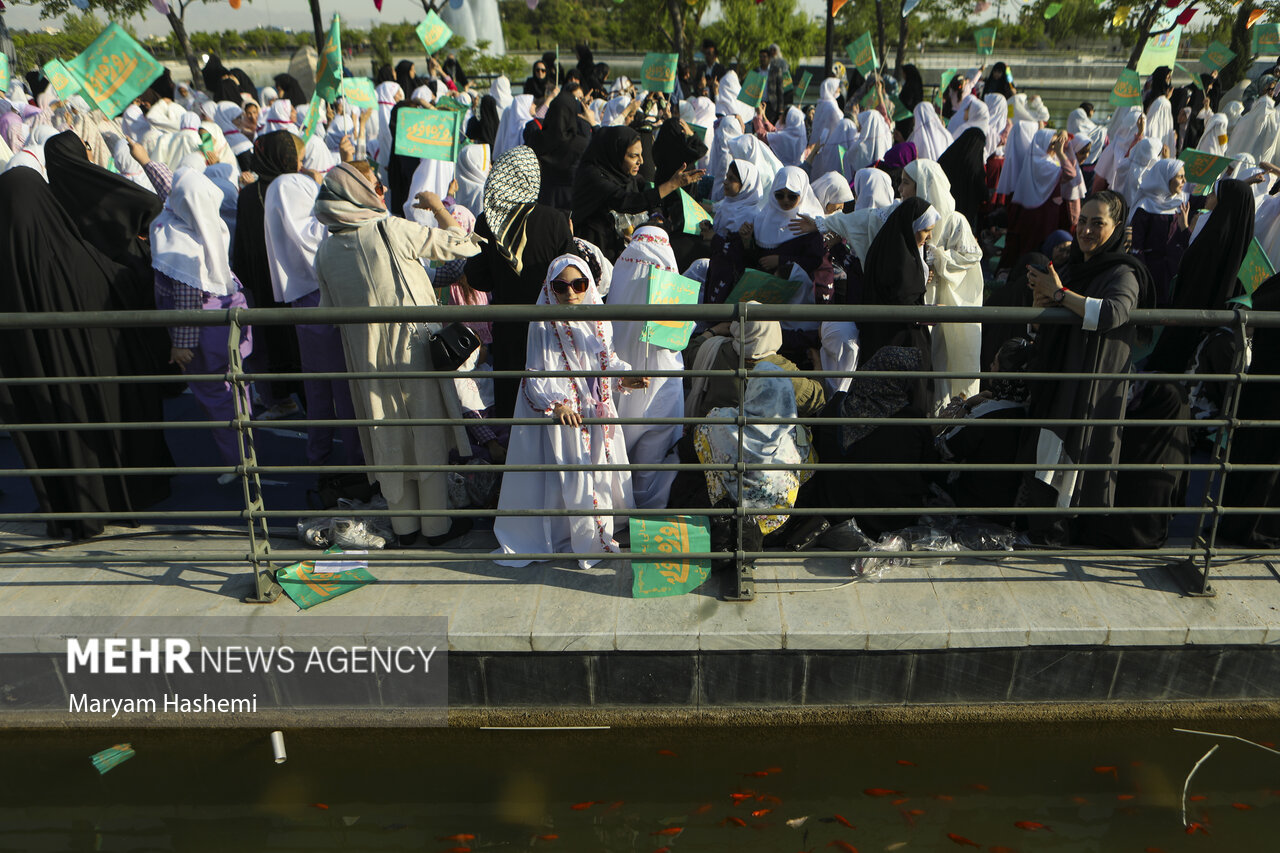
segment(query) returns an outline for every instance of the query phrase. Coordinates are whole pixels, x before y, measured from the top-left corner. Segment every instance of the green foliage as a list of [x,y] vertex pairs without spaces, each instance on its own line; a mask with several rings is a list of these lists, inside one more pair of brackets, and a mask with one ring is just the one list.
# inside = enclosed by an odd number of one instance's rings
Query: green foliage
[[784,54],[793,64],[800,57],[823,52],[825,31],[820,22],[798,12],[796,0],[775,0],[757,5],[755,0],[722,0],[720,8],[722,18],[702,28],[702,33],[718,42],[720,55],[727,61],[737,59],[751,67],[755,66],[760,49],[776,42]]

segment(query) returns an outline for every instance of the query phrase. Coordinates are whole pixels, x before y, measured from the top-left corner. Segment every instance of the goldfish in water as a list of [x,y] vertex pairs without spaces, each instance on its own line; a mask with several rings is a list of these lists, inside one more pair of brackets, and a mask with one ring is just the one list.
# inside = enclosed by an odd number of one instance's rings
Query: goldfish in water
[[321,810],[329,810],[329,805],[322,803],[319,802],[311,804],[311,807]]
[[1248,804],[1237,802],[1233,802],[1232,805],[1234,809],[1241,810],[1251,810],[1252,806]]
[[807,816],[802,816],[802,817],[791,819],[786,821],[786,825],[791,828],[800,828],[808,821],[809,817]]
[[772,806],[782,805],[781,799],[775,796],[762,794],[756,798],[758,802],[765,803]]
[[926,812],[922,809],[917,808],[908,811],[907,814],[916,817],[924,815]]
[[770,774],[774,774],[783,772],[781,767],[774,766],[772,767],[766,768],[766,772]]
[[963,836],[953,833],[947,833],[947,837],[956,844],[962,846],[969,846],[980,849],[981,845]]
[[981,792],[986,792],[990,790],[989,786],[982,783],[970,783],[969,787]]
[[579,811],[585,810],[597,804],[598,801],[586,801],[570,805],[571,809]]
[[667,749],[661,749],[657,751],[658,756],[671,757],[678,757],[674,751]]
[[904,759],[899,759],[895,762],[899,765],[913,767],[918,766],[914,762]]
[[1028,831],[1038,831],[1042,830],[1046,831],[1050,831],[1050,827],[1041,823],[1034,821],[1017,821],[1013,823],[1015,827],[1021,829]]
[[742,792],[738,793],[732,793],[728,796],[734,801],[735,805],[751,799],[755,796],[753,792]]
[[1095,766],[1092,771],[1098,774],[1110,774],[1118,780],[1118,768],[1115,766]]
[[864,790],[864,794],[874,797],[899,796],[903,794],[903,792],[899,790],[883,788],[868,788]]
[[624,801],[615,801],[607,807],[606,811],[615,811],[624,805]]
[[662,847],[655,850],[654,853],[670,853],[670,847]]
[[1198,822],[1192,822],[1185,829],[1186,834],[1194,834],[1197,832],[1204,834],[1209,834],[1207,827],[1203,824]]
[[768,808],[763,808],[752,811],[751,814],[754,817],[763,817],[770,813],[771,813],[772,809]]
[[848,828],[852,829],[857,828],[852,824],[845,818],[841,815],[837,814],[832,817],[835,821]]
[[1079,805],[1086,805],[1089,801],[1084,797],[1076,795],[1071,798],[1073,802]]
[[1193,802],[1198,802],[1206,800],[1208,796],[1201,794],[1191,795],[1188,799]]
[[650,833],[651,835],[660,836],[665,836],[674,837],[680,835],[683,831],[683,827],[669,827],[667,828]]
[[694,814],[704,814],[710,811],[713,807],[711,803],[706,803],[699,806],[694,810]]
[[1127,801],[1135,799],[1135,794],[1117,794],[1117,800],[1123,801]]
[[722,826],[731,825],[741,827],[745,827],[746,823],[744,820],[735,816],[729,816],[719,823]]
[[455,847],[449,848],[443,853],[471,853],[471,848],[464,846],[457,846]]
[[556,834],[544,834],[537,836],[537,839],[541,841],[548,842],[559,840],[559,836]]
[[848,853],[858,853],[857,848],[848,842],[838,839],[828,842],[828,847],[835,847]]
[[451,835],[438,838],[438,840],[445,841],[466,842],[475,840],[476,836],[473,834],[460,833],[460,834]]
[[936,800],[950,802],[954,799],[951,795],[941,794],[934,794],[933,796]]
[[752,778],[761,778],[769,776],[769,771],[764,770],[762,771],[754,771],[742,773],[741,776]]

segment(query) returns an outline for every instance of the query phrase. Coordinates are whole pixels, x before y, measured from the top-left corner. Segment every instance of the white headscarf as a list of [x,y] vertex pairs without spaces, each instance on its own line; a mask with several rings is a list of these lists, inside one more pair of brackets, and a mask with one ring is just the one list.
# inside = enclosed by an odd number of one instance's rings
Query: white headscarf
[[294,173],[281,175],[271,182],[264,199],[264,222],[269,270],[276,302],[292,302],[318,289],[319,285],[315,265],[315,255],[327,229],[314,217],[314,208],[319,189],[317,182],[307,175]]
[[758,170],[753,164],[746,160],[733,160],[730,167],[735,167],[741,180],[742,187],[737,196],[732,197],[726,196],[716,207],[713,219],[713,226],[716,233],[722,236],[739,231],[744,224],[754,222],[765,192]]
[[856,201],[855,210],[875,209],[884,208],[894,201],[894,192],[890,176],[882,170],[870,167],[859,170],[855,175],[853,187]]
[[324,138],[325,144],[331,152],[338,153],[343,139],[351,136],[352,144],[356,143],[355,137],[356,125],[352,118],[344,113],[334,117],[327,130]]
[[750,121],[755,117],[752,109],[746,104],[737,99],[742,87],[736,72],[730,70],[720,79],[715,107],[716,116],[738,115],[745,122]]
[[127,140],[116,136],[111,145],[112,154],[119,174],[145,189],[154,193],[154,188],[141,166],[132,155]]
[[1004,95],[997,93],[987,94],[983,99],[988,111],[989,119],[988,134],[996,140],[996,146],[1000,147],[999,140],[1010,122],[1008,111],[1008,102]]
[[1011,195],[1014,191],[1025,160],[1030,149],[1032,140],[1037,130],[1037,123],[1015,119],[1007,137],[1004,162],[997,185],[997,195]]
[[[990,115],[985,102],[971,95],[964,99],[952,120],[950,129],[954,140],[971,128],[976,128],[982,132],[985,140],[983,158],[985,163],[995,152],[997,141],[990,132]],[[958,124],[957,118],[961,119]]]
[[501,75],[494,80],[488,93],[496,100],[499,111],[505,110],[512,104],[513,100],[510,81],[505,75]]
[[1233,129],[1244,113],[1244,107],[1242,102],[1238,100],[1232,100],[1223,105],[1222,109],[1228,118],[1228,130]]
[[[815,166],[825,162],[830,164],[832,170],[840,170],[847,180],[851,181],[856,171],[854,164],[858,154],[857,150],[860,133],[857,124],[853,119],[846,118],[841,120],[835,131],[828,140],[823,151],[828,151],[834,159],[830,161],[816,161]],[[839,149],[843,147],[845,151],[844,156],[840,156]]]
[[825,143],[831,134],[835,132],[843,117],[837,101],[840,88],[840,79],[831,77],[823,80],[819,88],[818,100],[815,110],[812,125],[811,137],[814,142]]
[[[774,176],[770,190],[757,211],[754,227],[754,240],[760,246],[767,249],[774,248],[798,236],[789,229],[789,224],[802,214],[814,219],[824,215],[824,211],[814,195],[807,176],[799,167],[786,166]],[[799,202],[790,210],[783,210],[773,195],[785,188],[799,196]]]
[[174,177],[173,184],[162,211],[151,224],[152,265],[159,272],[178,282],[217,296],[226,296],[238,289],[229,265],[230,232],[218,213],[223,200],[223,192],[203,174],[191,169],[179,169]]
[[1087,137],[1091,144],[1090,154],[1083,163],[1088,164],[1095,163],[1101,154],[1107,138],[1107,132],[1105,128],[1097,124],[1090,119],[1082,107],[1078,107],[1069,114],[1066,125],[1067,132],[1077,137],[1083,136]]
[[723,179],[726,171],[734,156],[730,147],[731,141],[743,133],[743,125],[736,116],[724,116],[716,120],[709,152],[709,167],[713,178],[711,199],[718,204],[723,198]]
[[860,113],[858,120],[861,130],[855,151],[850,151],[847,156],[852,158],[851,168],[855,170],[876,165],[892,145],[892,133],[883,115],[879,111],[867,110]]
[[631,95],[623,93],[615,96],[607,102],[600,119],[600,125],[605,126],[617,126],[622,124],[624,112],[632,101]]
[[1049,121],[1050,117],[1049,111],[1042,101],[1041,97],[1037,95],[1029,99],[1025,93],[1018,93],[1012,99],[1014,106],[1014,119],[1018,121],[1029,121],[1035,123],[1041,123]]
[[1176,153],[1177,144],[1176,137],[1176,131],[1169,98],[1161,94],[1152,101],[1147,111],[1145,135],[1158,141],[1163,145],[1167,145],[1171,153]]
[[472,144],[462,147],[458,157],[455,175],[458,186],[455,197],[458,203],[473,211],[482,211],[484,185],[491,167],[491,146],[480,144]]
[[217,103],[213,117],[213,121],[222,132],[232,154],[237,156],[252,148],[252,143],[243,133],[237,124],[243,115],[242,107],[231,102],[224,102]]
[[744,133],[730,140],[729,149],[733,159],[744,159],[750,161],[757,167],[763,184],[771,184],[776,175],[784,166],[769,148],[758,140],[754,135]]
[[1277,144],[1280,139],[1280,110],[1276,109],[1275,102],[1269,96],[1262,96],[1257,99],[1249,111],[1231,132],[1227,147],[1228,156],[1236,157],[1245,153],[1250,154],[1257,163],[1274,161]]
[[1134,105],[1115,111],[1107,128],[1107,142],[1096,162],[1094,175],[1102,178],[1110,188],[1116,189],[1117,171],[1133,143],[1137,133],[1137,122],[1142,113],[1141,106]]
[[1117,170],[1116,191],[1120,193],[1130,205],[1131,211],[1139,196],[1139,187],[1144,174],[1159,158],[1161,143],[1154,138],[1142,138],[1132,149],[1129,155]]
[[533,119],[533,110],[534,96],[522,94],[514,98],[507,109],[502,113],[495,139],[493,157],[495,161],[508,151],[524,144],[523,135],[526,124]]
[[942,123],[941,119],[931,103],[923,101],[914,108],[915,121],[914,128],[908,140],[916,146],[918,157],[936,161],[951,143],[953,139]]
[[1184,171],[1184,164],[1180,159],[1166,158],[1158,161],[1145,171],[1140,180],[1137,197],[1131,208],[1130,221],[1137,210],[1141,209],[1157,215],[1167,215],[1176,213],[1181,205],[1187,201],[1185,185],[1183,190],[1176,195],[1170,193],[1169,184],[1176,176]]
[[1225,113],[1215,113],[1206,120],[1201,138],[1198,144],[1198,150],[1219,156],[1225,156],[1227,148],[1229,119]]
[[769,145],[784,165],[799,166],[802,162],[805,149],[807,145],[807,137],[803,112],[793,105],[787,109],[784,123],[780,129],[767,134]]
[[278,98],[272,104],[268,112],[268,131],[287,130],[296,135],[300,135],[299,129],[293,118],[293,104],[288,99]]
[[686,98],[680,102],[680,112],[681,118],[690,124],[709,129],[713,128],[716,117],[715,104],[710,99],[700,96]]
[[829,205],[838,203],[842,205],[854,199],[854,194],[848,182],[841,173],[832,171],[821,175],[811,181],[811,188],[819,202],[824,208]]
[[15,152],[13,156],[4,167],[3,172],[19,167],[27,167],[37,172],[47,183],[48,177],[45,162],[44,145],[30,140],[19,150]]
[[1042,128],[1035,133],[1031,147],[1024,159],[1013,194],[1012,201],[1028,209],[1038,208],[1051,198],[1061,182],[1063,164],[1049,154],[1049,147],[1056,133],[1052,128]]

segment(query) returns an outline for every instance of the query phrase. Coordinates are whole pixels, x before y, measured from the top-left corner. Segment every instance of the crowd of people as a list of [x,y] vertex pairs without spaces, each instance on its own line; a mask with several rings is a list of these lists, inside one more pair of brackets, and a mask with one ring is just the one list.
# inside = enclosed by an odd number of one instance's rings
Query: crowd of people
[[[480,341],[455,380],[400,376],[433,368],[429,327],[398,323],[277,325],[242,329],[238,352],[250,370],[275,375],[242,400],[224,379],[231,358],[225,326],[0,331],[0,373],[7,378],[182,373],[207,419],[229,423],[240,410],[265,418],[367,419],[372,426],[308,429],[307,462],[426,467],[464,459],[559,466],[506,473],[492,495],[496,516],[500,559],[520,566],[524,554],[618,552],[630,509],[748,507],[746,550],[787,545],[851,517],[873,539],[938,506],[1039,508],[1017,520],[1034,544],[1157,547],[1186,489],[1185,471],[1115,471],[1116,463],[1183,464],[1212,430],[1116,425],[1123,418],[1188,420],[1222,412],[1225,386],[1195,376],[1229,371],[1238,342],[1228,329],[1136,327],[1129,312],[1152,307],[1223,309],[1243,293],[1237,272],[1255,234],[1268,253],[1280,252],[1275,75],[1264,75],[1226,104],[1213,76],[1179,89],[1163,67],[1148,78],[1142,105],[1118,109],[1104,126],[1085,102],[1055,128],[1041,99],[1017,91],[1004,63],[959,74],[930,102],[917,70],[821,79],[814,106],[795,103],[791,69],[775,46],[760,52],[766,94],[756,107],[739,98],[747,68],[724,64],[708,42],[701,63],[679,64],[674,93],[650,92],[580,49],[576,66],[544,55],[516,95],[505,76],[478,90],[455,61],[381,68],[375,109],[363,111],[340,98],[310,116],[305,91],[287,74],[263,88],[211,57],[200,90],[160,77],[118,120],[108,120],[77,96],[62,100],[37,72],[14,82],[0,103],[0,225],[5,303],[14,312],[334,306],[649,304],[651,273],[667,270],[700,281],[703,303],[723,303],[750,270],[786,280],[797,304],[1060,306],[1080,317],[1075,324],[743,321],[696,329],[683,352],[650,345],[642,322],[506,321],[468,323]],[[95,468],[99,473],[31,477],[42,509],[83,514],[50,530],[75,539],[102,531],[94,512],[142,510],[167,494],[167,477],[110,471],[174,464],[155,429],[14,432],[28,468]],[[161,422],[163,384],[0,384],[3,422]],[[471,525],[451,516],[444,472],[369,473],[392,512],[398,545],[444,545]],[[466,110],[465,139],[455,162],[404,156],[394,145],[401,111],[449,99]],[[1273,506],[1275,471],[1232,474],[1226,504]],[[1179,152],[1191,148],[1233,159],[1212,185],[1188,186]],[[1273,542],[1271,515],[1229,515],[1222,531],[1239,542]],[[1234,460],[1278,463],[1269,430],[1241,430]],[[1270,417],[1269,386],[1251,383],[1241,393],[1241,417]],[[915,466],[937,463],[1024,463],[1026,471],[940,471]],[[223,465],[239,464],[238,431],[211,430]],[[744,360],[751,376],[651,377],[648,372],[735,369]],[[1145,514],[1073,517],[1075,507],[1151,507]],[[1280,286],[1272,279],[1251,294],[1254,309],[1271,310]],[[803,468],[815,462],[892,463],[899,470]],[[1270,364],[1266,329],[1253,338],[1255,370]],[[644,470],[667,462],[715,463],[714,471]],[[403,426],[396,421],[446,417],[468,426]],[[712,213],[708,222],[687,222],[690,199]],[[1076,374],[1053,381],[1024,381],[1025,371]],[[544,425],[489,424],[510,417],[547,419]],[[790,516],[793,507],[827,508],[825,517]],[[738,461],[793,467],[735,472]],[[1148,381],[1149,372],[1187,374],[1183,381]],[[858,423],[879,417],[921,421],[918,425]],[[922,419],[939,415],[968,422],[935,427]],[[524,378],[487,378],[488,370],[524,371]],[[859,508],[903,508],[903,516],[858,512]],[[372,373],[347,382],[310,374]],[[680,416],[709,422],[690,426],[662,422]]]

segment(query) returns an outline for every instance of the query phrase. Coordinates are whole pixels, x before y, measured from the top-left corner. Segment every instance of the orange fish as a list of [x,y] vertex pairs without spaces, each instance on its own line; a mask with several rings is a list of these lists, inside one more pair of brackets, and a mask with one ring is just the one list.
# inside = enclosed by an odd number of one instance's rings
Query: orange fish
[[661,749],[657,751],[658,755],[666,757],[678,757],[674,751],[667,749]]
[[1206,800],[1208,796],[1200,794],[1192,795],[1188,798],[1190,801],[1197,802]]
[[615,801],[607,807],[606,811],[615,811],[624,805],[624,801]]
[[942,794],[934,794],[933,797],[938,800],[947,802],[951,802],[954,798],[950,795]]
[[864,790],[864,794],[874,797],[898,796],[904,793],[896,789],[877,788],[868,788]]
[[1144,853],[1164,853],[1163,848],[1154,847],[1150,847],[1145,848]]
[[925,810],[917,808],[917,809],[908,810],[907,814],[918,817],[923,815],[926,813]]
[[744,820],[735,816],[729,816],[719,823],[722,826],[731,825],[741,827],[745,827],[746,823]]
[[698,806],[694,811],[695,814],[704,814],[710,811],[714,807],[709,803]]
[[475,840],[476,836],[473,834],[457,834],[438,838],[438,840],[445,841],[466,842]]
[[1135,794],[1117,794],[1117,800],[1123,801],[1127,801],[1131,800],[1135,798]]
[[1193,834],[1197,832],[1200,832],[1204,834],[1209,834],[1207,827],[1203,824],[1198,822],[1193,822],[1185,828],[1185,832],[1188,834]]
[[908,802],[908,798],[902,798],[891,801],[891,805],[898,806]]
[[674,837],[680,835],[684,830],[680,827],[670,827],[665,829],[659,830],[651,833],[650,835]]
[[1017,828],[1029,831],[1037,831],[1041,830],[1050,831],[1049,827],[1041,823],[1033,821],[1018,821],[1013,824]]
[[970,846],[976,848],[981,849],[981,845],[963,836],[953,833],[947,833],[947,837],[956,844],[962,846]]
[[1109,773],[1118,780],[1118,768],[1115,766],[1095,766],[1093,769],[1094,772],[1100,774],[1105,774]]
[[471,847],[459,846],[457,847],[448,848],[444,853],[471,853]]
[[580,811],[585,810],[598,803],[598,801],[586,801],[571,805],[571,809]]
[[769,776],[769,771],[766,770],[762,771],[753,771],[740,774],[745,777],[756,778],[761,778]]
[[846,853],[858,853],[857,848],[848,842],[837,839],[828,843],[827,847],[837,847],[838,849],[846,851]]
[[857,828],[852,824],[845,818],[841,815],[838,814],[834,815],[834,820],[847,828],[854,829]]
[[670,847],[662,847],[655,850],[654,853],[670,853]]
[[326,804],[317,802],[310,805],[314,808],[322,810],[329,810],[329,806]]
[[537,836],[537,839],[541,841],[548,842],[554,841],[559,839],[559,836],[556,834],[546,834]]
[[913,767],[917,766],[915,763],[909,760],[902,759],[898,759],[896,763],[902,766],[906,766]]
[[755,796],[753,792],[740,792],[738,793],[732,793],[729,795],[736,805],[748,800],[752,799]]
[[1078,805],[1084,805],[1088,803],[1088,799],[1082,796],[1072,796],[1072,801]]
[[1274,748],[1275,744],[1272,742],[1263,741],[1259,741],[1259,744],[1268,748]]
[[774,766],[775,767],[770,767],[766,769],[766,773],[772,774],[781,773],[783,768]]
[[1233,802],[1232,805],[1234,809],[1241,810],[1251,810],[1252,806],[1248,804],[1237,802]]
[[781,799],[775,796],[762,794],[757,797],[757,801],[774,806],[781,805]]
[[751,814],[754,817],[761,817],[765,816],[773,810],[769,808],[763,808],[752,811]]
[[984,784],[980,783],[972,783],[968,786],[980,792],[986,792],[990,790],[988,786]]

